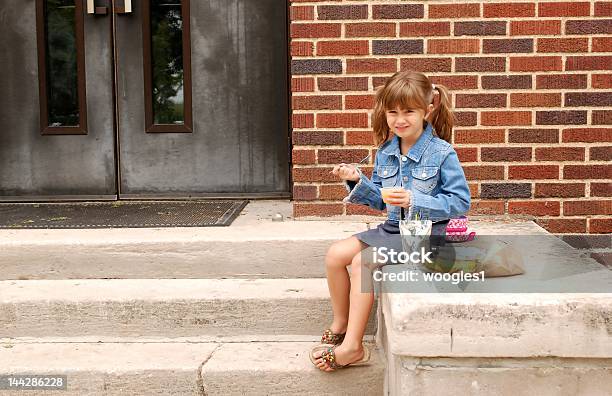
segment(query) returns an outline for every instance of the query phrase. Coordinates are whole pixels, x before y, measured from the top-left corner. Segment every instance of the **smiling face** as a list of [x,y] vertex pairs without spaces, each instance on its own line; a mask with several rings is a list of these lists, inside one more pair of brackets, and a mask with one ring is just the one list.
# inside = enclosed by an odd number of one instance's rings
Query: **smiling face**
[[433,105],[429,105],[427,114],[421,109],[402,109],[399,105],[394,109],[385,110],[387,124],[390,130],[404,141],[411,142],[415,142],[419,138],[423,131],[424,121],[429,112],[433,109]]

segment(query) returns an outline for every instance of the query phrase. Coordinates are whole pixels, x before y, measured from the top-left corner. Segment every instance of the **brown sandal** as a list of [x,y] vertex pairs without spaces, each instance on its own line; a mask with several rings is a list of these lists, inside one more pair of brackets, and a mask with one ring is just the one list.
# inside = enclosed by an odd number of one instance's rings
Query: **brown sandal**
[[332,332],[331,329],[326,329],[323,334],[321,338],[321,344],[326,344],[337,345],[341,344],[345,337],[346,333],[339,333],[337,334]]
[[317,363],[314,354],[320,351],[322,351],[320,358],[326,363],[334,370],[340,369],[349,366],[353,366],[364,365],[368,363],[370,359],[370,350],[365,346],[363,346],[364,350],[364,354],[362,358],[355,362],[349,363],[345,365],[338,365],[336,362],[335,349],[338,345],[323,344],[325,345],[320,345],[313,348],[310,353],[310,360],[316,367]]

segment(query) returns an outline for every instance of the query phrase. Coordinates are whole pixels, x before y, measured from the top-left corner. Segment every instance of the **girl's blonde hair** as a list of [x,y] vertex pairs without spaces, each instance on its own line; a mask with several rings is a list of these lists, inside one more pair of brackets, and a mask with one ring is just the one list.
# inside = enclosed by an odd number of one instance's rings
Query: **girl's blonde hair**
[[410,71],[397,72],[387,81],[385,85],[379,88],[376,95],[375,106],[372,118],[375,144],[379,146],[388,140],[391,135],[386,119],[386,111],[396,109],[399,105],[400,109],[420,109],[427,112],[427,105],[434,103],[435,91],[439,92],[439,101],[427,119],[433,126],[438,137],[450,143],[453,125],[455,121],[451,106],[451,101],[448,88],[442,85],[436,84],[434,89],[429,79],[422,73]]

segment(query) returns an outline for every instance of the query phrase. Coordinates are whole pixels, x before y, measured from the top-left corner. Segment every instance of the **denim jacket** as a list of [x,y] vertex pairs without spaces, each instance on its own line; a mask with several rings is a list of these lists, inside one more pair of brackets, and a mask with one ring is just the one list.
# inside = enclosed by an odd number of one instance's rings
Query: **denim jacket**
[[[466,213],[470,207],[470,193],[465,176],[457,155],[452,145],[434,135],[432,125],[428,122],[422,134],[406,156],[400,153],[400,138],[395,135],[392,139],[384,143],[377,151],[371,181],[360,171],[360,178],[359,182],[347,181],[346,186],[349,193],[344,202],[363,204],[379,210],[387,209],[389,221],[396,222],[400,220],[400,207],[385,204],[382,199],[380,187],[402,186],[411,191],[412,218],[418,213],[420,219],[429,219],[435,222],[457,217]],[[408,209],[404,215],[408,218]]]

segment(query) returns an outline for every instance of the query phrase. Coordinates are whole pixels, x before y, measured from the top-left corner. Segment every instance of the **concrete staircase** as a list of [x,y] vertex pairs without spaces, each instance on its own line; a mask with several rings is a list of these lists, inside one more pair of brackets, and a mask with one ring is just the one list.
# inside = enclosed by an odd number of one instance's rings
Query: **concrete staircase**
[[[323,263],[325,250],[330,243],[365,228],[364,223],[292,222],[274,223],[255,206],[228,228],[108,230],[6,230],[0,231],[0,267],[3,271],[0,283],[0,374],[67,374],[68,384],[66,395],[165,395],[322,394],[379,395],[384,393],[385,365],[381,351],[376,348],[371,365],[341,370],[332,374],[321,372],[313,367],[308,358],[309,349],[318,342],[322,330],[330,323],[331,313]],[[376,315],[372,312],[367,339],[372,347],[376,326]],[[0,394],[24,394],[20,391],[0,391]]]

